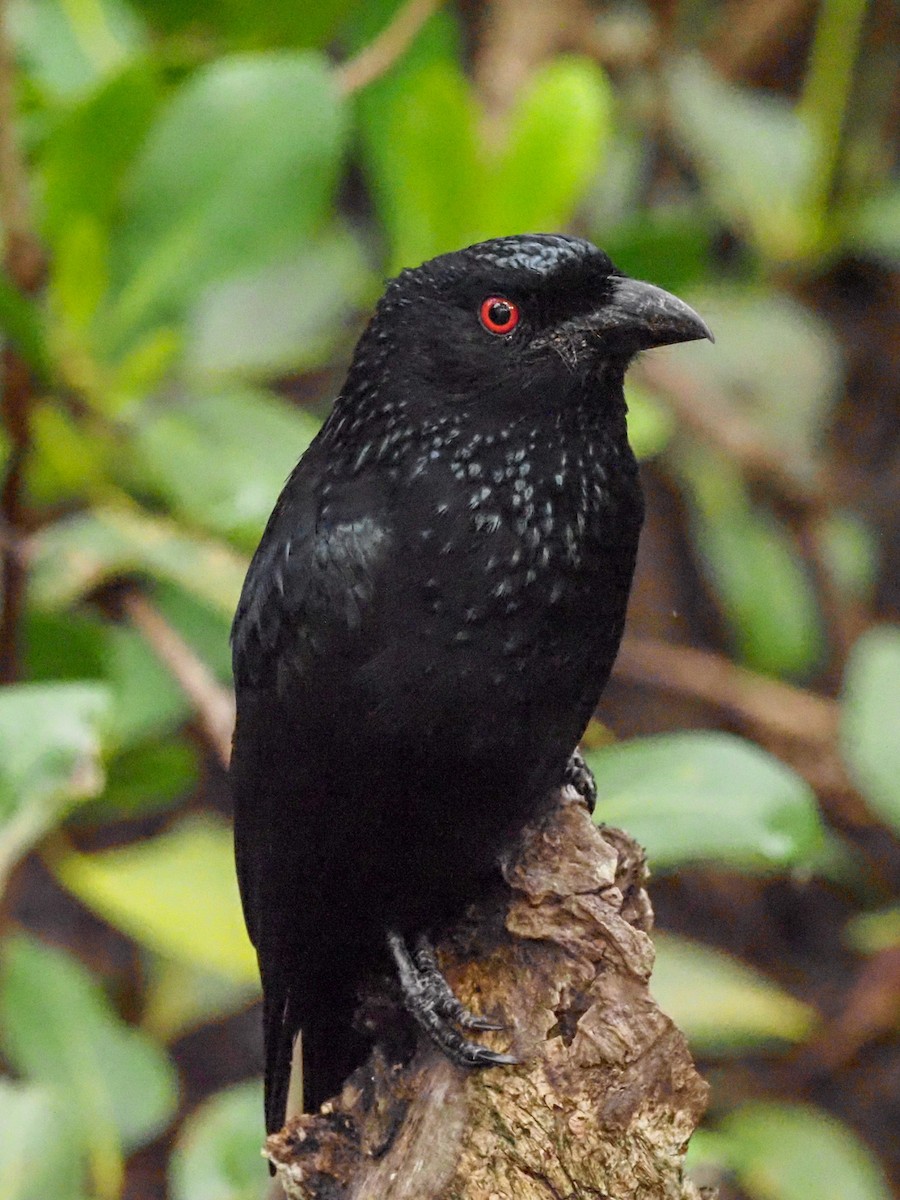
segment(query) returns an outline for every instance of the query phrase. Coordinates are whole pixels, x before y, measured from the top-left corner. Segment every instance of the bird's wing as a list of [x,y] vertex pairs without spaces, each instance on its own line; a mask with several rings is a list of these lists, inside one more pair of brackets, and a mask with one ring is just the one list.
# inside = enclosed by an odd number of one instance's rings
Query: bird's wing
[[354,638],[376,590],[376,581],[391,538],[385,521],[369,514],[385,510],[368,487],[352,488],[323,506],[317,494],[318,474],[312,469],[304,472],[305,459],[282,493],[248,571],[232,629],[233,664],[236,687],[283,688],[286,670],[295,674],[295,684],[314,660],[336,641]]
[[363,651],[377,654],[379,645],[377,610],[384,601],[386,563],[391,542],[387,520],[369,514],[387,511],[383,496],[373,495],[364,480],[342,492],[331,488],[327,506],[321,500],[321,478],[313,456],[306,456],[281,495],[249,569],[232,630],[233,665],[237,703],[237,719],[232,761],[238,876],[250,935],[258,946],[258,872],[268,869],[275,849],[271,840],[287,819],[285,808],[295,812],[304,804],[305,771],[316,771],[316,763],[305,763],[301,747],[291,743],[291,733],[307,727],[330,703],[340,709],[341,667]]
[[[339,987],[325,935],[329,916],[320,891],[327,868],[334,796],[322,777],[340,755],[340,742],[345,664],[379,650],[379,623],[375,612],[382,603],[391,538],[386,522],[368,514],[387,511],[383,496],[371,494],[364,481],[342,493],[332,486],[325,504],[315,458],[300,465],[280,498],[249,570],[234,623],[232,639],[237,715],[231,770],[237,871],[247,927],[258,954],[265,999],[267,1122],[272,1129],[283,1119],[293,1040],[299,1026],[304,1026],[304,1058],[311,1085],[330,1086],[332,1076],[318,1067],[318,1058],[341,1060],[329,1041],[334,1021],[350,1023],[353,989]],[[333,741],[325,751],[313,732],[323,713],[332,713]],[[333,978],[318,991],[308,981]],[[329,1054],[316,1052],[329,1043]]]

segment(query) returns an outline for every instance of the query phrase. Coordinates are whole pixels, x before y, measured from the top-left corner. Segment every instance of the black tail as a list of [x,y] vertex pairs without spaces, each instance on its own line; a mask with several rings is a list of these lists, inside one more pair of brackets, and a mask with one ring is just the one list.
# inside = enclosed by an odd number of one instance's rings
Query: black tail
[[299,1024],[292,1016],[289,990],[272,981],[265,984],[264,991],[263,1025],[265,1049],[265,1117],[267,1134],[277,1132],[284,1124],[291,1069],[293,1046]]
[[303,1111],[316,1112],[323,1102],[338,1093],[349,1074],[364,1061],[369,1045],[368,1040],[352,1027],[356,999],[355,990],[336,990],[323,985],[317,987],[314,1004],[304,990],[302,1003],[297,987],[266,979],[264,986],[265,1091],[266,1132],[272,1133],[281,1129],[284,1123],[289,1089],[294,1044],[298,1033],[302,1033]]

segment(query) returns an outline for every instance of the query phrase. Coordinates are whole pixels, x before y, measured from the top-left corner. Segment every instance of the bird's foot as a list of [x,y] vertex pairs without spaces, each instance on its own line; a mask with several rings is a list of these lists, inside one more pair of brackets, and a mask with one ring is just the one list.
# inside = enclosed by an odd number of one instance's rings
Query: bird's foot
[[576,748],[570,757],[566,766],[563,781],[563,786],[571,786],[585,802],[589,813],[593,815],[597,799],[597,787],[592,771],[585,761],[580,750]]
[[501,1031],[505,1026],[486,1017],[473,1013],[462,1004],[451,990],[441,970],[433,947],[426,937],[422,936],[417,940],[413,961],[438,1013],[465,1029],[479,1031]]
[[441,971],[433,947],[424,935],[417,940],[415,953],[411,954],[401,935],[391,930],[388,934],[388,944],[395,963],[406,1009],[434,1043],[455,1064],[467,1067],[489,1067],[516,1064],[518,1060],[512,1055],[499,1053],[465,1039],[458,1029],[492,1031],[500,1030],[504,1026],[470,1012],[454,995]]

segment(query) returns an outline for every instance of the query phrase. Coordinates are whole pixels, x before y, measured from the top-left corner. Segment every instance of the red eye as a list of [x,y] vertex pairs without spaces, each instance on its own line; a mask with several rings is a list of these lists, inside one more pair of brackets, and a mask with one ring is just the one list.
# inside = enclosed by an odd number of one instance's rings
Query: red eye
[[511,301],[501,297],[491,296],[484,300],[480,308],[480,318],[483,325],[491,334],[502,335],[511,332],[518,324],[520,317],[518,306]]

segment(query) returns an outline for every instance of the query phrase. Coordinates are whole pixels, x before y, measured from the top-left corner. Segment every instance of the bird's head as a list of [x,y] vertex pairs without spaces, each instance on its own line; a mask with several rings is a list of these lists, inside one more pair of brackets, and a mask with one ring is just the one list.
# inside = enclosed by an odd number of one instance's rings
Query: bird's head
[[562,235],[538,234],[497,238],[437,257],[392,279],[360,344],[348,384],[364,380],[370,385],[388,381],[419,397],[423,404],[491,396],[493,405],[505,397],[510,404],[547,403],[548,397],[564,397],[572,387],[590,388],[591,379],[620,382],[629,361],[639,350],[712,336],[704,321],[686,304],[661,288],[625,277],[602,251],[586,240]]

